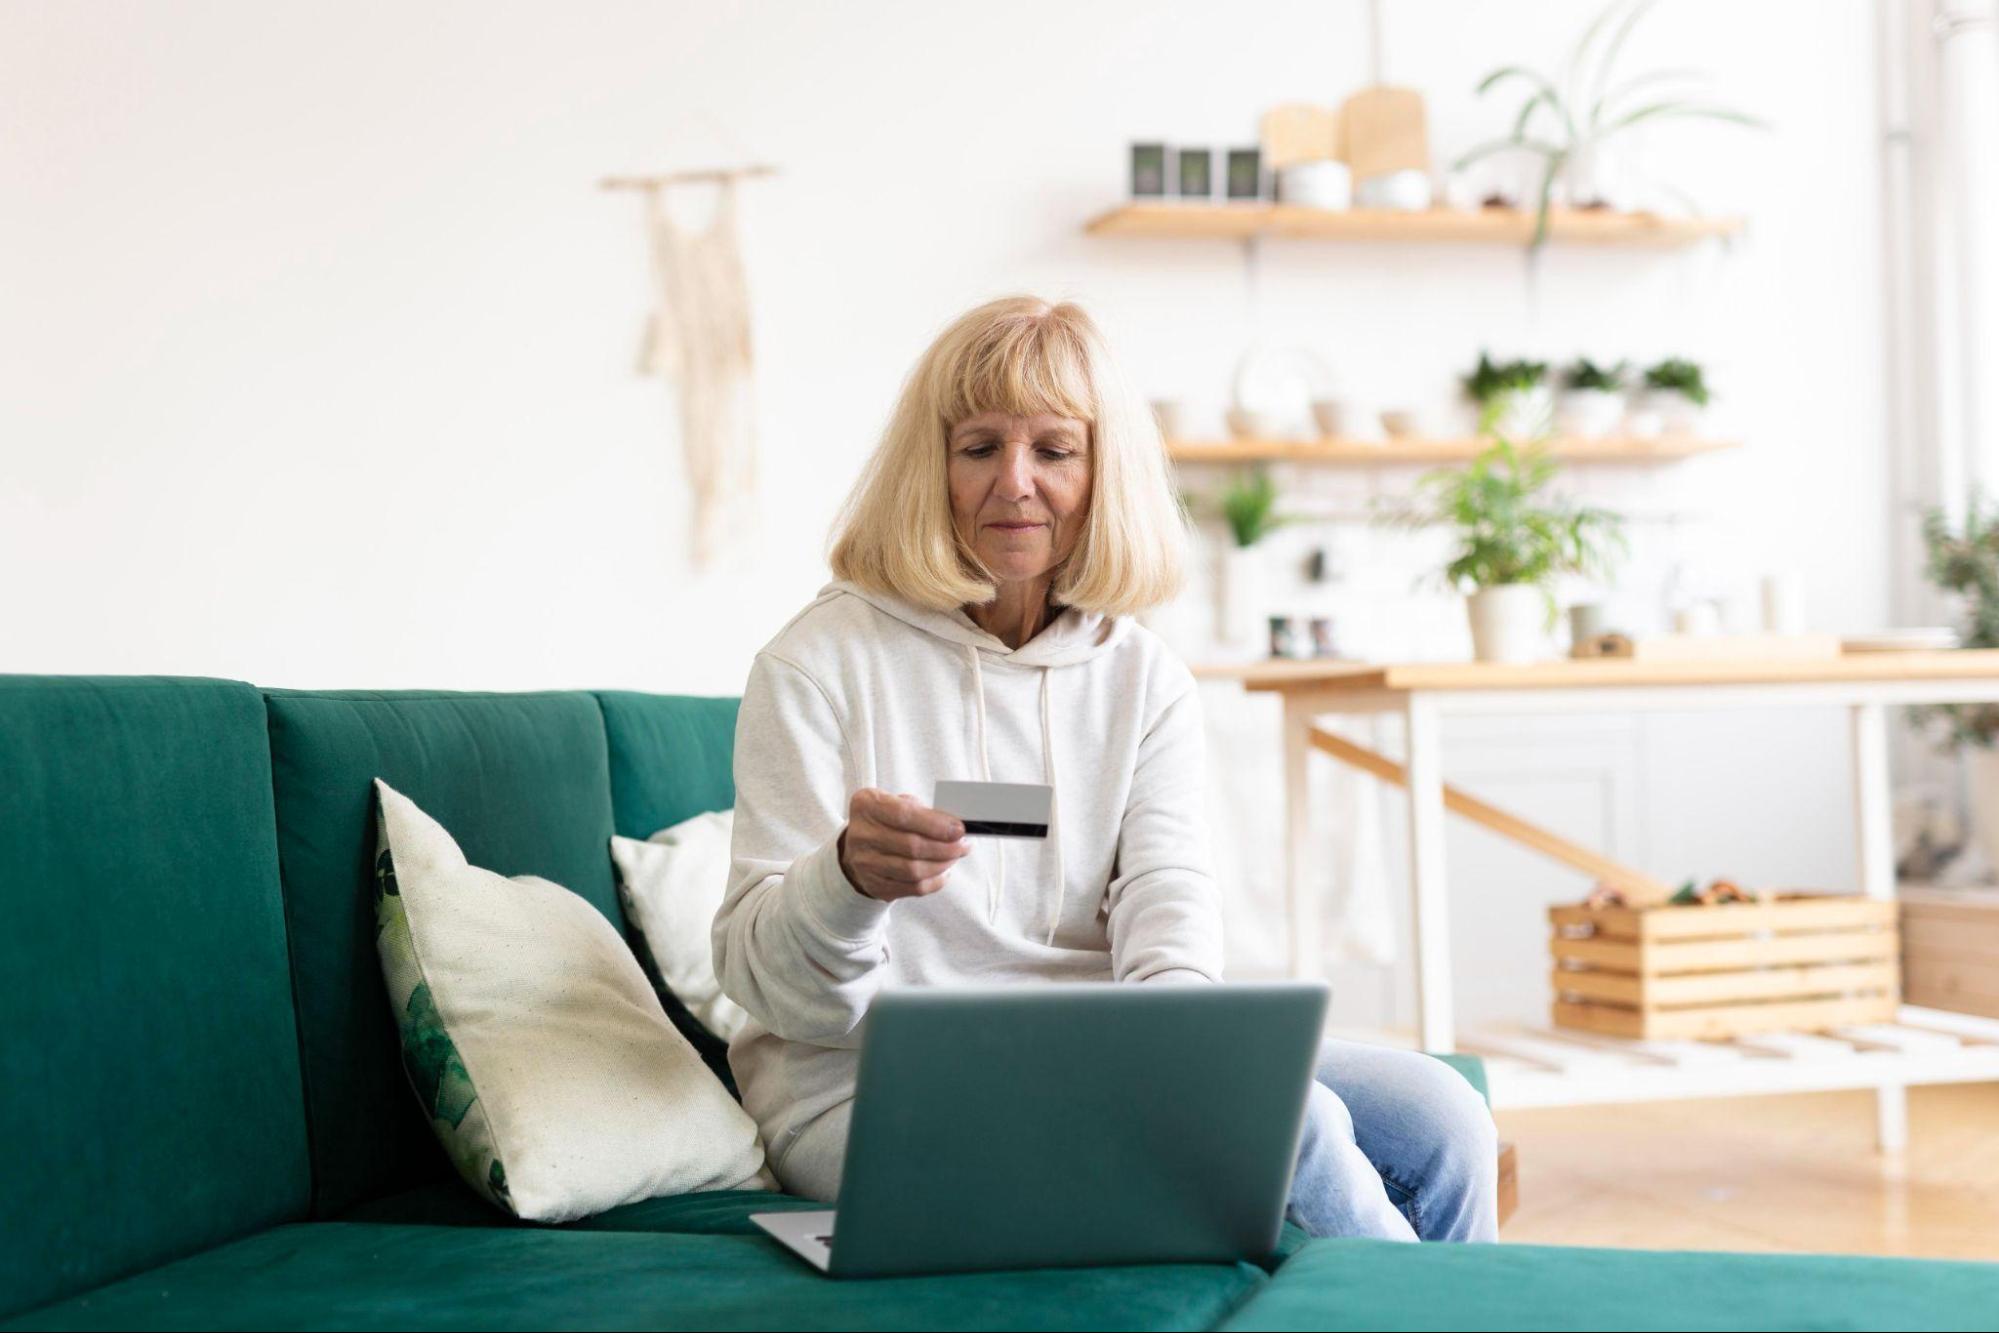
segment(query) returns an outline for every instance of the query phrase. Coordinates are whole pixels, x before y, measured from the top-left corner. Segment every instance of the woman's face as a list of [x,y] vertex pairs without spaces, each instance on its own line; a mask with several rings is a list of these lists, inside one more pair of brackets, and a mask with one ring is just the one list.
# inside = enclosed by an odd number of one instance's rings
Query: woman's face
[[1090,432],[1085,421],[1049,414],[1022,417],[993,412],[970,417],[954,425],[949,432],[947,477],[954,524],[959,534],[1002,582],[1026,581],[1045,574],[1067,560],[1079,537],[1091,495]]

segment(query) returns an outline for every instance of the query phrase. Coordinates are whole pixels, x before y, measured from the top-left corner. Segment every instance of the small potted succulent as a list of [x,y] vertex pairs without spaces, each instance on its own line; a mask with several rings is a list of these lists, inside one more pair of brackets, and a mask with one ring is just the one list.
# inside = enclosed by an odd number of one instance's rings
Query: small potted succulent
[[1230,540],[1221,553],[1216,580],[1217,637],[1230,645],[1254,642],[1259,632],[1266,599],[1264,551],[1259,546],[1265,537],[1292,519],[1277,512],[1277,487],[1267,468],[1259,467],[1235,474],[1221,492],[1216,506],[1228,529]]
[[1461,380],[1465,394],[1478,409],[1478,433],[1509,438],[1541,438],[1551,433],[1553,422],[1553,393],[1547,382],[1548,363],[1521,359],[1496,362],[1482,350],[1476,368]]
[[1681,358],[1668,358],[1648,368],[1643,374],[1643,390],[1631,414],[1630,427],[1634,435],[1654,437],[1660,434],[1692,434],[1698,430],[1711,396],[1700,364]]
[[1444,525],[1455,529],[1457,548],[1440,575],[1445,587],[1465,594],[1475,656],[1482,661],[1519,662],[1536,660],[1559,615],[1554,585],[1565,574],[1605,579],[1626,547],[1620,515],[1544,492],[1560,468],[1541,445],[1519,450],[1502,437],[1464,468],[1437,470],[1418,479],[1415,502],[1387,511],[1388,520],[1402,526]]
[[1620,361],[1608,367],[1600,367],[1587,358],[1579,358],[1563,370],[1561,379],[1563,390],[1559,405],[1558,422],[1563,433],[1587,439],[1604,439],[1617,428],[1625,413],[1623,386],[1627,362]]

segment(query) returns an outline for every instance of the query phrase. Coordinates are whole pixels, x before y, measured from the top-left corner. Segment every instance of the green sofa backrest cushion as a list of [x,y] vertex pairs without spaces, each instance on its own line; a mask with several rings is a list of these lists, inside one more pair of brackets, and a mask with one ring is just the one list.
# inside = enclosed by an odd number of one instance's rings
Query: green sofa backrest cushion
[[596,692],[604,716],[616,832],[639,840],[700,813],[730,809],[734,805],[733,752],[739,698],[662,695],[625,691]]
[[0,677],[0,1121],[0,1211],[7,1238],[0,1250],[0,1315],[38,1304],[305,1214],[309,1176],[262,699],[252,686],[230,681],[158,677]]
[[312,1154],[315,1216],[335,1215],[353,1204],[445,1176],[451,1169],[407,1086],[374,941],[371,870],[374,842],[371,781],[379,775],[441,822],[474,864],[508,875],[536,874],[579,893],[623,931],[609,854],[612,820],[604,726],[597,701],[586,692],[484,694],[476,693],[268,690],[269,742],[275,791],[278,855],[289,922]]
[[[596,696],[603,712],[616,831],[623,836],[641,839],[707,810],[728,810],[734,805],[733,752],[739,698],[660,695],[627,691],[599,691]],[[737,1090],[726,1057],[726,1046],[666,992],[648,959],[647,972],[661,993],[668,1016],[733,1094]]]

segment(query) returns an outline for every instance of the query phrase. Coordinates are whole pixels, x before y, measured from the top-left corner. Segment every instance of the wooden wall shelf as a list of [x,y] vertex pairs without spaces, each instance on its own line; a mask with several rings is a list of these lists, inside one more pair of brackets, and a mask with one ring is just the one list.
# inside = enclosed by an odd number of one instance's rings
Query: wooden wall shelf
[[[1244,239],[1271,236],[1360,241],[1529,244],[1535,229],[1535,213],[1517,209],[1454,210],[1437,208],[1421,212],[1358,209],[1334,211],[1279,204],[1221,204],[1163,201],[1126,204],[1093,217],[1084,227],[1088,234],[1193,239]],[[1551,241],[1644,247],[1680,247],[1707,239],[1740,234],[1744,221],[1735,217],[1686,218],[1599,210],[1554,209],[1549,219]]]
[[[1489,439],[1409,439],[1370,443],[1342,440],[1271,440],[1167,441],[1168,454],[1175,462],[1204,463],[1282,462],[1372,466],[1466,462],[1492,445]],[[1671,461],[1739,447],[1737,443],[1684,436],[1665,436],[1655,439],[1591,439],[1558,437],[1547,442],[1549,454],[1561,461],[1579,463],[1639,463]]]

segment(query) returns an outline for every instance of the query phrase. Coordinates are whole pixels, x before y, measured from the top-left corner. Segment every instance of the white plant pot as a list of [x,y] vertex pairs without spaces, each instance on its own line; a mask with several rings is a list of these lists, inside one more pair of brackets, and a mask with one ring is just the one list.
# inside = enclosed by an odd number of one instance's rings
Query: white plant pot
[[1554,416],[1554,398],[1552,389],[1545,385],[1538,385],[1530,389],[1504,390],[1488,404],[1489,412],[1481,414],[1482,418],[1490,419],[1492,432],[1516,443],[1540,438],[1550,433]]
[[1970,798],[1972,833],[1989,866],[1999,869],[1999,750],[1982,746],[1969,746],[1966,751],[1970,780]]
[[1542,655],[1545,602],[1540,589],[1532,584],[1510,584],[1482,588],[1466,600],[1475,657],[1480,661],[1519,663],[1537,661]]
[[1655,434],[1690,435],[1698,433],[1704,419],[1704,409],[1681,393],[1661,390],[1648,390],[1641,394],[1634,410],[1634,415],[1648,415],[1656,419],[1659,424]]
[[1655,440],[1663,434],[1664,424],[1658,413],[1640,408],[1633,408],[1624,418],[1622,428],[1625,435],[1637,440]]
[[1616,431],[1625,414],[1625,397],[1614,389],[1566,390],[1561,400],[1558,415],[1559,428],[1563,434],[1588,439],[1603,439]]
[[1258,546],[1242,547],[1231,544],[1222,549],[1217,569],[1216,590],[1217,637],[1227,645],[1242,646],[1254,644],[1262,627],[1266,598],[1263,553]]

